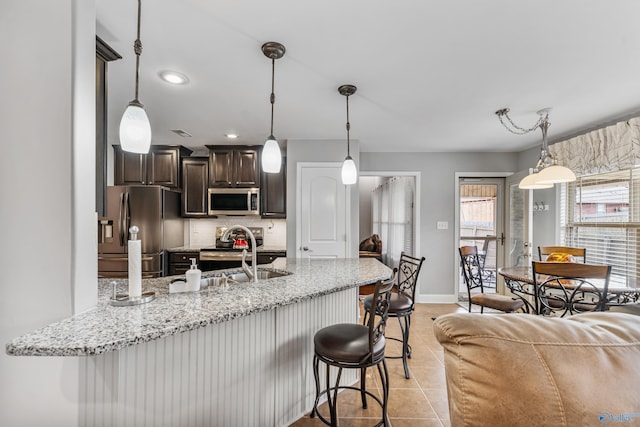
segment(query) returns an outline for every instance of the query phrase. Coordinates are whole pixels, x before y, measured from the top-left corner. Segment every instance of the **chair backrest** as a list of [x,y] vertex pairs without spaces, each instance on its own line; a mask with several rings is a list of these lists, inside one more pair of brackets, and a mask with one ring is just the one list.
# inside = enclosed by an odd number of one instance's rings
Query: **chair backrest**
[[479,288],[482,293],[483,291],[483,285],[481,271],[481,265],[476,246],[463,246],[459,248],[459,252],[461,259],[462,270],[465,283],[470,294],[472,289]]
[[410,297],[412,301],[415,301],[415,295],[419,273],[422,265],[425,259],[424,257],[418,258],[409,255],[402,251],[398,267],[398,277],[397,286],[398,292],[403,292]]
[[538,253],[540,261],[545,261],[547,256],[552,253],[565,253],[571,255],[575,257],[581,257],[583,263],[586,263],[586,248],[582,248],[562,246],[538,246]]
[[366,357],[370,362],[374,355],[374,347],[384,335],[392,291],[397,273],[398,269],[394,267],[392,276],[386,280],[378,280],[375,285],[374,289],[373,298],[369,309],[368,318],[369,340],[369,353]]
[[[598,265],[578,263],[552,262],[532,261],[532,268],[535,286],[541,306],[539,311],[545,311],[562,312],[561,316],[587,311],[599,310],[604,312],[606,305],[611,269],[611,265]],[[599,280],[600,284],[595,284],[593,280]]]

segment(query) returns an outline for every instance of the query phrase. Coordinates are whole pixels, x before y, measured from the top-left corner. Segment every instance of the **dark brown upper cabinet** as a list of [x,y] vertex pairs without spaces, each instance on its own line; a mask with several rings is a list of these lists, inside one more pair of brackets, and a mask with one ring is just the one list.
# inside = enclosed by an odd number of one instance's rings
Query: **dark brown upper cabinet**
[[208,214],[208,201],[209,169],[209,157],[187,157],[182,160],[182,217],[206,217]]
[[260,186],[260,177],[259,158],[261,150],[261,146],[227,146],[207,145],[209,152],[209,187],[222,188],[238,187],[241,188],[256,188]]
[[279,173],[268,173],[262,172],[261,181],[261,195],[262,199],[261,206],[261,216],[264,218],[286,218],[286,156],[282,158],[282,165]]
[[136,184],[165,186],[174,189],[181,189],[181,158],[190,155],[192,151],[182,146],[152,145],[148,154],[142,154],[126,152],[121,149],[120,145],[114,145],[115,158],[114,159],[114,170],[115,168],[114,181],[115,185],[129,185]]

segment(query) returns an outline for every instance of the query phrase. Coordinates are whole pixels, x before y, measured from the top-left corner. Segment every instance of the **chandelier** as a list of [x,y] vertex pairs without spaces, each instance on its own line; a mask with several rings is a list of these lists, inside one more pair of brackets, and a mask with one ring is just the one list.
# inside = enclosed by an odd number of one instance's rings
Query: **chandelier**
[[510,110],[506,107],[495,112],[503,126],[512,133],[521,135],[526,134],[540,128],[542,132],[542,140],[541,153],[533,172],[520,181],[519,188],[524,189],[540,189],[551,188],[556,183],[562,183],[575,181],[577,176],[568,168],[557,164],[557,158],[550,153],[548,149],[547,136],[548,129],[550,125],[549,116],[550,108],[546,108],[538,111],[539,119],[532,127],[527,129],[517,126],[508,115]]

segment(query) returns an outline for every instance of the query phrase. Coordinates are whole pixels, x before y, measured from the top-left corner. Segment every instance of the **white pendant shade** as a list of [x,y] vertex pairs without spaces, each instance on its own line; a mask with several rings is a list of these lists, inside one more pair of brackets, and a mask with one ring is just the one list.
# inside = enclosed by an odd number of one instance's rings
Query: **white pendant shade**
[[120,123],[119,133],[121,148],[125,151],[136,153],[148,153],[151,142],[151,131],[149,119],[142,105],[129,104],[124,113]]
[[344,185],[354,185],[357,181],[357,170],[356,165],[353,159],[349,155],[345,160],[342,167],[342,181]]
[[266,141],[263,148],[261,162],[263,171],[267,173],[280,173],[281,164],[282,160],[281,153],[277,140],[271,136]]
[[551,184],[568,182],[572,182],[576,180],[576,176],[573,171],[563,166],[556,165],[552,165],[545,168],[538,173],[538,183],[543,184]]
[[519,186],[520,189],[545,189],[553,187],[553,184],[547,183],[548,184],[543,184],[538,181],[540,173],[533,173],[528,175],[520,181]]

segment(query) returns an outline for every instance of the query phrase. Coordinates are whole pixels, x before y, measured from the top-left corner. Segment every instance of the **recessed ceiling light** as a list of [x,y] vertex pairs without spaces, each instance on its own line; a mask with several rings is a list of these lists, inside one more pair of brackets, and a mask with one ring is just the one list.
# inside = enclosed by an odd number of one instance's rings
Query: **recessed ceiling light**
[[229,139],[236,139],[238,138],[238,134],[232,133],[228,133],[224,135]]
[[188,83],[189,81],[188,77],[178,72],[172,71],[161,71],[159,74],[160,78],[166,82],[171,84],[180,85]]

